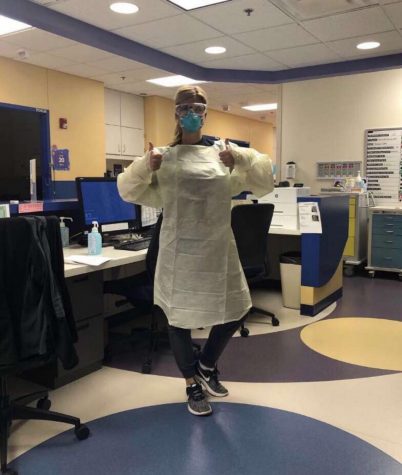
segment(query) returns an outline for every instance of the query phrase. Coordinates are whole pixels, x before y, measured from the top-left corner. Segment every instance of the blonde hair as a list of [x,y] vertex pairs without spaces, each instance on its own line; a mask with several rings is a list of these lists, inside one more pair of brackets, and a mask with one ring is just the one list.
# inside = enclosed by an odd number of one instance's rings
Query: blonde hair
[[[194,85],[184,85],[179,88],[176,92],[174,99],[175,105],[192,101],[200,102],[206,104],[207,104],[207,96],[205,91],[201,87]],[[174,138],[170,146],[174,146],[181,143],[182,139],[182,129],[178,120],[177,119],[176,124]]]

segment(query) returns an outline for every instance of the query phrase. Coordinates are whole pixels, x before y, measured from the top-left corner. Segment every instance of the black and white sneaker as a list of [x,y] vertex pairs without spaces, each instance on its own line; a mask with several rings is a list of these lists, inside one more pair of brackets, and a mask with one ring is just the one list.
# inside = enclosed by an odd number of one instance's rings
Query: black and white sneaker
[[194,415],[200,416],[204,416],[208,415],[212,413],[212,409],[202,389],[201,385],[197,383],[194,383],[186,388],[186,392],[188,396],[188,400],[187,404],[189,412]]
[[219,372],[216,367],[212,370],[206,370],[202,369],[198,363],[196,366],[196,371],[195,380],[211,395],[217,397],[223,397],[228,396],[229,392],[220,382],[218,378]]

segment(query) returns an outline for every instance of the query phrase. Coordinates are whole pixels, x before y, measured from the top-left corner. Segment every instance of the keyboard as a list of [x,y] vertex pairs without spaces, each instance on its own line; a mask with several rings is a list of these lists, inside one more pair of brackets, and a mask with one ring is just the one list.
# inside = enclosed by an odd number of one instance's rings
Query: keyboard
[[122,241],[114,244],[114,249],[124,250],[137,251],[148,248],[151,239],[149,236],[148,238],[136,239],[131,239]]

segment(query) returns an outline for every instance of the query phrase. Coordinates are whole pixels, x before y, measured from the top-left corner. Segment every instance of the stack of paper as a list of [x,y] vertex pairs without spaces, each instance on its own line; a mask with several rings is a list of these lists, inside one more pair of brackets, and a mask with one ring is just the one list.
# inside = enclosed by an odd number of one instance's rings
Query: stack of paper
[[70,255],[72,256],[65,257],[64,260],[65,263],[72,263],[72,264],[76,263],[89,265],[94,266],[98,266],[112,259],[110,258],[97,255]]

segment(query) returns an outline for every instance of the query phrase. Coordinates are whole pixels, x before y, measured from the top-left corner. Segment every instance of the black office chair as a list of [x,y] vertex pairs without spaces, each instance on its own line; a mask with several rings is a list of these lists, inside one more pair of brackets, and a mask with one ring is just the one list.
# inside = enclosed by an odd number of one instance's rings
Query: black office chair
[[[119,346],[124,342],[136,343],[138,339],[138,335],[142,333],[149,339],[149,344],[148,353],[142,367],[142,373],[150,373],[152,365],[152,356],[157,344],[158,338],[158,310],[153,304],[153,282],[156,268],[156,264],[159,247],[159,237],[162,220],[162,214],[160,214],[156,223],[147,252],[146,259],[146,270],[139,274],[116,280],[104,282],[104,293],[109,293],[123,296],[124,300],[117,302],[117,306],[129,302],[134,308],[122,314],[123,315],[111,316],[109,324],[109,330],[120,325],[125,322],[134,320],[145,315],[151,315],[150,327],[134,328],[128,337],[120,339],[117,343]],[[113,343],[110,343],[105,350],[105,362],[110,361],[113,355]]]
[[[250,285],[262,282],[267,277],[267,261],[266,257],[267,249],[268,234],[274,210],[274,205],[266,203],[237,205],[232,208],[231,221],[233,231],[236,242],[240,260],[248,283]],[[273,326],[279,326],[279,321],[274,314],[266,310],[254,306],[250,309],[250,313],[258,313],[270,317]],[[250,331],[242,324],[240,332],[242,336],[247,337]]]
[[[148,348],[147,355],[142,366],[142,373],[149,374],[152,369],[152,361],[153,355],[157,349],[160,339],[167,336],[167,332],[160,328],[159,324],[161,320],[166,320],[164,313],[159,307],[153,304],[153,285],[159,249],[159,238],[163,217],[162,212],[159,216],[153,232],[146,256],[146,269],[143,273],[114,281],[105,282],[104,287],[104,292],[124,296],[126,300],[132,304],[134,308],[127,313],[127,318],[131,320],[141,315],[150,315],[150,322],[149,327],[136,329],[130,334],[126,340],[130,342],[136,343],[138,339],[137,332],[144,332],[148,338]],[[200,345],[193,343],[194,353],[200,352]],[[107,358],[111,358],[111,348],[106,348]],[[116,323],[121,324],[119,317]],[[112,316],[112,321],[116,318]]]
[[[2,475],[17,475],[16,471],[8,468],[7,461],[8,439],[12,420],[46,420],[67,423],[75,426],[75,435],[81,441],[89,436],[89,429],[81,423],[79,418],[55,412],[49,411],[51,404],[46,389],[12,400],[9,389],[10,377],[19,375],[24,371],[40,367],[59,356],[65,368],[72,368],[78,361],[73,345],[75,329],[68,292],[64,280],[64,263],[58,217],[24,217],[0,219],[0,343],[0,458]],[[37,400],[37,408],[24,405]]]

